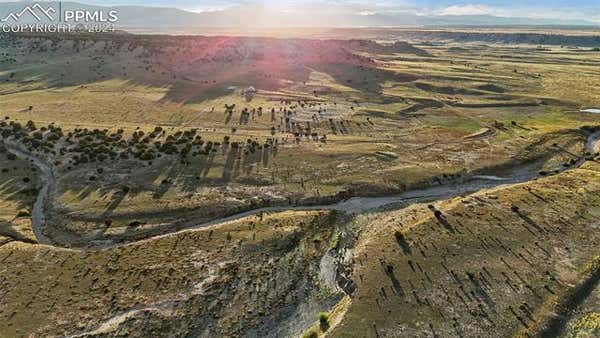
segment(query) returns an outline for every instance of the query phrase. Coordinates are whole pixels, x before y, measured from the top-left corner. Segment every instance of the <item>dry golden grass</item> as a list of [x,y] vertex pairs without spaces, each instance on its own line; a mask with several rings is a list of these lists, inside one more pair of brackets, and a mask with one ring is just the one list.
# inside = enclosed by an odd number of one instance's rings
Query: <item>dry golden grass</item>
[[9,160],[6,153],[0,153],[0,236],[2,236],[7,240],[35,241],[35,237],[31,228],[31,209],[37,193],[36,187],[37,183],[37,173],[31,169],[34,168],[28,163],[19,159]]
[[[291,212],[253,217],[209,228],[185,231],[108,250],[86,252],[13,242],[0,247],[1,274],[0,337],[25,335],[50,336],[71,334],[98,329],[103,330],[102,324],[106,324],[109,332],[139,336],[163,334],[167,332],[183,334],[205,330],[210,335],[234,335],[238,331],[260,326],[261,320],[279,318],[285,314],[276,312],[288,296],[288,303],[300,302],[306,297],[313,297],[311,289],[319,290],[314,280],[318,269],[318,261],[327,249],[335,218],[330,212]],[[109,320],[127,313],[133,318],[129,321],[111,326]],[[144,317],[148,321],[136,322]]]
[[[597,105],[600,97],[593,89],[600,83],[600,56],[572,50],[497,46],[428,46],[433,57],[372,55],[378,68],[365,70],[327,64],[306,69],[306,82],[281,78],[282,87],[260,91],[250,102],[242,98],[240,89],[253,83],[247,79],[234,79],[235,89],[224,86],[188,93],[187,88],[200,88],[201,74],[191,73],[188,78],[170,76],[163,65],[153,64],[150,71],[138,52],[113,55],[85,50],[68,61],[61,55],[20,51],[17,64],[0,64],[0,77],[15,72],[14,79],[0,83],[4,113],[20,122],[35,121],[38,126],[54,122],[68,132],[77,128],[150,131],[160,125],[170,134],[195,127],[206,141],[221,142],[226,135],[234,142],[277,138],[281,142],[276,153],[245,166],[241,157],[219,152],[210,161],[205,157],[188,158],[185,165],[175,155],[151,162],[126,161],[86,164],[73,168],[66,164],[57,167],[57,186],[51,195],[49,235],[73,235],[81,246],[95,240],[137,240],[176,229],[192,220],[197,222],[268,204],[300,203],[320,199],[396,192],[437,181],[449,175],[472,173],[488,167],[510,176],[513,165],[545,159],[544,170],[552,171],[582,154],[586,135],[579,127],[600,124],[600,115],[577,113],[580,107]],[[547,303],[582,280],[579,273],[600,245],[596,229],[600,206],[600,172],[597,164],[588,161],[582,168],[524,184],[505,187],[436,203],[437,216],[425,204],[359,216],[353,226],[359,227],[357,245],[347,256],[358,290],[350,297],[331,296],[318,278],[321,258],[340,241],[333,213],[322,211],[257,216],[225,224],[143,240],[116,248],[90,252],[13,242],[33,239],[29,217],[14,218],[21,209],[30,209],[35,195],[22,193],[33,185],[20,183],[28,163],[16,163],[17,168],[0,178],[0,336],[49,336],[85,333],[143,337],[164,335],[217,336],[258,335],[293,336],[313,327],[317,312],[330,310],[329,336],[504,336],[533,327],[547,318]],[[313,130],[327,135],[327,143],[305,140],[295,143],[293,133],[282,131],[282,109],[290,109],[301,99],[320,104],[309,108],[294,108],[301,124],[311,121]],[[241,110],[264,107],[264,113],[242,123]],[[326,109],[319,123],[312,122],[317,109]],[[224,110],[224,105],[237,104],[231,117]],[[483,129],[492,131],[482,137],[468,137]],[[131,190],[124,198],[119,195],[125,185]],[[63,75],[65,67],[78,70]],[[188,101],[174,100],[185,93]]]
[[342,337],[351,333],[362,336],[388,336],[398,332],[410,336],[425,336],[434,332],[441,336],[468,336],[481,335],[508,336],[525,327],[531,327],[548,314],[537,310],[556,294],[560,294],[579,282],[579,273],[594,256],[600,239],[592,229],[597,223],[596,209],[600,206],[600,166],[589,164],[584,168],[569,171],[559,175],[529,183],[497,188],[467,197],[435,204],[435,209],[442,211],[439,221],[425,205],[362,217],[360,238],[354,252],[354,279],[359,285],[342,321],[334,329],[331,336]]

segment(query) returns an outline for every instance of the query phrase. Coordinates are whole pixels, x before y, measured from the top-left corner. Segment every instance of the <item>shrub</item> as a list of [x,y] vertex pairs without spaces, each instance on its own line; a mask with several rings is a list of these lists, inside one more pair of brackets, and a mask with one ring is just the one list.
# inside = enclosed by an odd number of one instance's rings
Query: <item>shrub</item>
[[316,328],[311,328],[310,330],[305,333],[302,337],[303,338],[316,338],[320,335],[319,334]]
[[322,331],[326,331],[329,327],[329,314],[326,312],[320,312],[318,316],[319,321],[319,325]]
[[19,211],[16,216],[17,218],[26,217],[30,217],[31,215],[29,211],[23,210],[21,211]]
[[321,323],[328,323],[329,319],[329,314],[326,312],[320,312],[318,316],[320,324]]

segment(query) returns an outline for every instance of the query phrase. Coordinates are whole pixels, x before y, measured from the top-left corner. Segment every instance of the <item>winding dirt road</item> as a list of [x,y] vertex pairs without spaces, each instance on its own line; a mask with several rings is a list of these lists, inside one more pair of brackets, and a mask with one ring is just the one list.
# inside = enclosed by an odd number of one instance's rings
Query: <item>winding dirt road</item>
[[[280,206],[266,207],[255,209],[203,223],[193,222],[188,222],[177,231],[149,237],[139,241],[145,241],[170,235],[176,232],[191,229],[196,229],[237,220],[246,217],[267,212],[278,212],[308,210],[334,210],[351,214],[359,214],[395,204],[407,204],[447,199],[507,184],[523,183],[533,179],[538,175],[537,164],[530,164],[512,168],[510,177],[502,177],[487,175],[478,175],[458,182],[407,191],[403,193],[380,197],[355,197],[335,203],[307,206]],[[32,223],[33,231],[39,243],[44,244],[54,245],[53,241],[45,235],[43,230],[46,225],[45,207],[51,187],[56,183],[52,166],[45,161],[25,151],[15,142],[4,141],[7,150],[20,158],[31,162],[40,170],[41,187],[33,207],[32,216]],[[596,153],[600,137],[600,130],[589,135],[585,146],[587,152]],[[127,245],[131,243],[115,243],[103,244],[99,248],[107,248]],[[581,165],[586,160],[581,160],[577,165]],[[97,247],[90,247],[91,250]]]
[[41,186],[33,206],[32,213],[32,229],[38,242],[38,243],[52,245],[52,241],[44,233],[43,229],[46,225],[45,204],[48,198],[50,189],[54,184],[55,180],[51,165],[21,149],[19,145],[14,142],[4,141],[7,150],[23,160],[29,161],[37,167],[40,172],[39,176],[40,180]]

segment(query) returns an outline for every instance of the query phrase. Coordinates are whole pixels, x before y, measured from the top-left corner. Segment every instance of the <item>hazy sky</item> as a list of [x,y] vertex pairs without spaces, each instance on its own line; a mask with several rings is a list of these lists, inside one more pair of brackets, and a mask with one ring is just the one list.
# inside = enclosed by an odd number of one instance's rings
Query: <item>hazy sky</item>
[[312,7],[316,10],[325,6],[329,11],[335,6],[341,8],[345,11],[354,9],[358,13],[365,15],[378,13],[407,12],[424,15],[491,15],[505,17],[521,17],[563,19],[583,19],[600,23],[600,0],[524,0],[520,1],[512,0],[499,1],[495,0],[473,0],[459,1],[453,0],[352,0],[348,1],[334,0],[71,0],[89,4],[106,5],[136,5],[174,7],[196,12],[221,10],[236,7],[256,6],[289,11],[300,8],[306,9]]
[[470,1],[434,0],[374,0],[370,1],[360,0],[342,1],[336,0],[186,0],[84,0],[81,2],[109,5],[142,5],[175,7],[193,11],[209,11],[220,10],[232,7],[254,5],[272,7],[279,7],[283,10],[291,10],[295,7],[302,6],[315,6],[334,5],[354,6],[360,12],[365,14],[392,11],[408,11],[423,14],[454,15],[469,15],[488,14],[498,16],[511,16],[545,18],[580,18],[600,22],[600,0],[525,0],[521,1],[475,0]]

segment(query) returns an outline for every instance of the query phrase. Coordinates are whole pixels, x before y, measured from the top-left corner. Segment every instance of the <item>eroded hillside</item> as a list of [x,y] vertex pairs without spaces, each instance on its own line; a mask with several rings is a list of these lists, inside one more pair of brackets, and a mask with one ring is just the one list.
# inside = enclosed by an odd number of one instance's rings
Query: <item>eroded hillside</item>
[[530,183],[498,188],[470,196],[428,205],[418,205],[397,211],[384,212],[360,218],[361,232],[353,254],[354,269],[353,276],[358,288],[343,313],[343,317],[329,334],[335,338],[352,335],[374,337],[412,336],[469,337],[487,335],[506,337],[515,334],[532,336],[540,332],[555,336],[558,332],[544,331],[544,327],[555,314],[566,315],[570,309],[558,309],[556,304],[569,304],[572,290],[586,284],[588,279],[597,280],[599,275],[597,251],[600,240],[597,230],[600,207],[600,165],[590,162],[584,167]]

